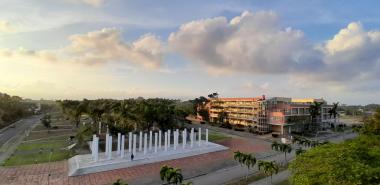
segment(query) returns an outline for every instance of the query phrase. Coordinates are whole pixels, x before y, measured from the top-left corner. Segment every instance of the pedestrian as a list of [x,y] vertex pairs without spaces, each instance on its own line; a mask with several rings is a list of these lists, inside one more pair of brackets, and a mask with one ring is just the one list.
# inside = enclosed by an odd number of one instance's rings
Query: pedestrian
[[133,161],[134,157],[133,152],[131,155],[131,161]]

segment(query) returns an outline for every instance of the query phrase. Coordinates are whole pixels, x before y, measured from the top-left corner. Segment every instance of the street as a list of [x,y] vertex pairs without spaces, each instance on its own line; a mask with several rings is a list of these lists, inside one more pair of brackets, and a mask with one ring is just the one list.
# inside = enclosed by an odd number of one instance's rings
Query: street
[[14,127],[9,127],[1,130],[0,133],[0,163],[2,163],[13,151],[21,141],[24,136],[26,131],[31,129],[35,124],[39,123],[39,121],[41,117],[41,115],[35,115],[37,116],[32,116],[28,118],[22,119],[14,123]]

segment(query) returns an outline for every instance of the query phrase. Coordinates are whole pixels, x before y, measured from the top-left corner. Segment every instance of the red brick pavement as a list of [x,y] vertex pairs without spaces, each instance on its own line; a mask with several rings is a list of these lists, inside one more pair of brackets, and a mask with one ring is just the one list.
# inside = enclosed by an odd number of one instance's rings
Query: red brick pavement
[[[46,163],[42,164],[28,165],[16,167],[8,167],[0,168],[0,184],[14,184],[43,185],[48,184],[67,185],[87,185],[110,184],[120,178],[126,181],[139,178],[143,178],[145,176],[151,176],[159,178],[158,173],[163,164],[180,168],[184,171],[199,168],[228,160],[232,160],[232,152],[238,150],[245,152],[261,152],[270,150],[270,146],[267,144],[258,144],[242,139],[229,139],[218,142],[218,143],[230,148],[229,150],[205,154],[167,161],[137,166],[109,171],[96,173],[73,177],[68,177],[68,168],[67,161],[53,162],[49,164]],[[51,174],[49,178],[48,174],[49,170]]]

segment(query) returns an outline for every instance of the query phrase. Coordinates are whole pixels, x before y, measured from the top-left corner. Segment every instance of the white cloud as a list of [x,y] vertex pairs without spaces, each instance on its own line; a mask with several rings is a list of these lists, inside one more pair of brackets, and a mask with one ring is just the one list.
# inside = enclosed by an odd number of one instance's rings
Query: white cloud
[[105,1],[106,0],[65,0],[65,1],[73,3],[81,3],[96,7],[98,7],[102,5]]
[[281,28],[277,15],[273,12],[263,12],[254,13],[248,12],[243,12],[241,16],[236,17],[229,21],[224,17],[219,17],[189,22],[181,26],[177,32],[171,33],[168,42],[172,49],[181,53],[194,61],[205,65],[212,71],[227,72],[240,71],[252,73],[284,73],[295,70],[302,69],[304,70],[321,63],[319,59],[319,52],[312,47],[305,39],[301,31],[290,28]]
[[164,49],[163,50],[163,45],[160,40],[153,35],[149,34],[141,36],[138,40],[130,44],[123,41],[119,30],[107,28],[100,30],[91,32],[84,34],[77,34],[69,37],[70,43],[68,46],[55,50],[28,50],[21,48],[17,50],[3,49],[0,50],[0,57],[29,59],[32,58],[42,61],[47,61],[52,62],[56,61],[87,64],[96,64],[117,61],[129,62],[129,63],[151,69],[161,68]]
[[0,33],[4,32],[5,33],[11,32],[15,31],[15,30],[8,21],[0,20]]

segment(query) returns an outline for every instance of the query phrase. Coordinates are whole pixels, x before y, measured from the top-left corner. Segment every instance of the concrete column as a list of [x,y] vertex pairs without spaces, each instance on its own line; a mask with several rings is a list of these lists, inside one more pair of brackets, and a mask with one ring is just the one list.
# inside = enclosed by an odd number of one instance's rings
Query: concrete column
[[153,150],[152,149],[152,141],[153,143],[152,131],[150,131],[149,134],[149,151]]
[[109,136],[109,146],[108,144],[109,148],[108,153],[109,151],[108,155],[108,158],[109,160],[112,159],[112,136]]
[[176,140],[177,136],[177,132],[175,130],[173,133],[173,147],[175,151],[177,147]]
[[168,136],[167,134],[168,140],[167,139],[168,143],[167,141],[168,149],[170,149],[171,141],[170,142],[171,138],[171,130],[166,131],[168,132]]
[[206,129],[206,144],[208,144],[208,129]]
[[91,153],[93,158],[95,158],[95,148],[96,140],[95,142],[96,138],[96,136],[94,133],[93,136],[91,144]]
[[190,147],[192,148],[193,147],[194,133],[194,128],[191,128],[190,137]]
[[121,155],[120,153],[121,158],[124,158],[125,154],[125,135],[122,135],[121,138]]
[[143,135],[142,131],[140,131],[139,136],[139,149],[140,153],[142,150],[142,141]]
[[129,143],[128,147],[129,149],[129,153],[132,153],[132,132],[129,132]]
[[147,133],[144,133],[144,155],[146,155],[147,151]]
[[121,154],[120,153],[121,141],[121,133],[118,133],[117,147],[117,155]]
[[157,144],[158,146],[158,140],[157,142],[158,136],[158,134],[156,133],[154,133],[154,153],[157,153],[157,146],[158,148]]
[[109,133],[109,129],[107,124],[106,129],[106,133],[110,134]]
[[167,151],[167,132],[165,132],[164,135],[164,141],[165,139],[164,146],[164,150]]
[[161,130],[159,130],[158,137],[158,149],[161,149],[161,139],[162,135],[161,134]]
[[100,121],[99,123],[99,132],[98,130],[99,134],[98,132],[99,136],[101,133],[101,129],[102,125]]
[[109,145],[108,147],[109,143],[109,136],[107,132],[106,134],[105,148],[105,155],[108,156],[108,155]]
[[136,134],[133,134],[133,155],[136,155],[136,138],[137,138]]
[[199,128],[198,131],[198,146],[201,146],[201,128]]
[[95,143],[94,147],[95,145],[94,151],[95,149],[95,154],[94,158],[95,162],[97,162],[99,157],[99,137],[95,137]]
[[182,133],[182,147],[184,150],[186,143],[185,130],[183,130]]

